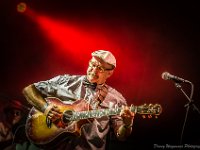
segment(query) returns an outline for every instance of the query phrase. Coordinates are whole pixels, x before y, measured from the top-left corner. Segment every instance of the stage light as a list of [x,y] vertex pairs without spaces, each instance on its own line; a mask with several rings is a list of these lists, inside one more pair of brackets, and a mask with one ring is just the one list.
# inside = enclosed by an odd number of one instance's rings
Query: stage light
[[26,11],[27,7],[26,3],[22,2],[18,4],[17,7],[17,11],[21,13],[24,13]]

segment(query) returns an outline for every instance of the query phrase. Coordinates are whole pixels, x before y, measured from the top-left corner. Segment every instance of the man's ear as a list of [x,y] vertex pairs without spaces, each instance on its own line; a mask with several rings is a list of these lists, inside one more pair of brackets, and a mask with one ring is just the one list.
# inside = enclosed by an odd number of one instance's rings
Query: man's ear
[[111,75],[112,77],[113,72],[115,71],[113,70],[110,71],[109,70],[107,76],[108,74],[108,79]]

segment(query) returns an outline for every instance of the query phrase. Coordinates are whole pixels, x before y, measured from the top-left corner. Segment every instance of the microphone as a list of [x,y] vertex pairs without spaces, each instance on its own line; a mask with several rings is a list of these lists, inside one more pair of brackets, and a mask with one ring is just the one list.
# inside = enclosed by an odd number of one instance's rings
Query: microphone
[[167,72],[163,72],[161,76],[163,78],[161,79],[168,80],[172,80],[177,83],[192,83],[189,81],[184,79],[177,76],[171,74]]

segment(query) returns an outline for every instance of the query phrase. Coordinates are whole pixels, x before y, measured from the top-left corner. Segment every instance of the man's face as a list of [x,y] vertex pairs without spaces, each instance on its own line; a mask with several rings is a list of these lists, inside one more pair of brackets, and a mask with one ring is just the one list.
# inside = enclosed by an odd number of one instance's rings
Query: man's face
[[109,78],[112,74],[113,73],[112,66],[102,61],[99,58],[95,57],[91,57],[93,58],[89,61],[89,65],[87,71],[87,79],[92,83],[102,84],[106,82],[107,78]]
[[17,123],[21,120],[22,116],[22,114],[21,110],[17,109],[12,109],[14,110],[10,111],[8,115],[10,116],[8,116],[10,121],[13,125]]

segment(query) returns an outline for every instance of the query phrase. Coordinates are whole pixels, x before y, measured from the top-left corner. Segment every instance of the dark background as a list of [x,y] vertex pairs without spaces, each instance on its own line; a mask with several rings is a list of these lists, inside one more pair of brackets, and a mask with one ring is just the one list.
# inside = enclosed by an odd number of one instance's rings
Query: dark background
[[[186,111],[185,105],[188,101],[184,95],[176,88],[173,81],[166,81],[161,78],[162,72],[167,71],[173,74],[189,80],[194,84],[194,92],[193,99],[197,107],[200,108],[200,79],[199,62],[200,42],[200,10],[197,2],[181,2],[155,1],[139,3],[124,1],[119,2],[115,1],[65,1],[58,0],[54,1],[40,0],[27,0],[26,3],[36,12],[54,18],[60,18],[80,23],[78,27],[82,26],[86,27],[86,33],[90,32],[90,28],[99,32],[109,41],[113,42],[114,46],[104,47],[109,48],[116,55],[118,66],[113,78],[108,81],[110,85],[114,87],[122,93],[127,100],[129,104],[158,103],[162,105],[163,111],[161,115],[156,119],[142,119],[141,115],[136,115],[133,128],[133,133],[126,142],[111,141],[111,148],[141,149],[145,147],[149,149],[154,148],[154,144],[163,145],[169,144],[175,146],[180,145],[181,134]],[[15,99],[21,100],[26,106],[31,107],[25,100],[21,92],[24,87],[36,81],[48,79],[58,74],[68,73],[75,74],[84,74],[87,66],[83,62],[87,64],[87,60],[74,63],[70,56],[65,54],[57,55],[52,52],[53,47],[49,44],[50,42],[35,22],[26,16],[16,11],[16,5],[22,1],[14,0],[1,0],[0,5],[0,16],[1,20],[0,33],[1,38],[0,63],[1,74],[0,75],[0,101],[2,106],[8,101]],[[184,132],[182,144],[200,145],[200,114],[191,107],[189,111],[187,120]],[[189,96],[191,88],[190,85],[181,83],[184,90]],[[104,49],[103,44],[99,47],[91,47],[95,50],[100,48]],[[78,55],[79,49],[75,48],[74,53]],[[89,52],[83,45],[83,48],[89,56]]]

